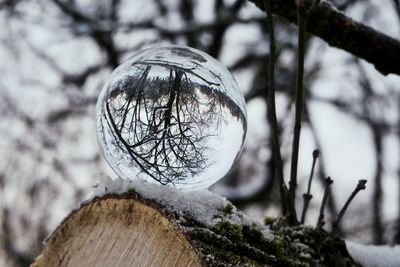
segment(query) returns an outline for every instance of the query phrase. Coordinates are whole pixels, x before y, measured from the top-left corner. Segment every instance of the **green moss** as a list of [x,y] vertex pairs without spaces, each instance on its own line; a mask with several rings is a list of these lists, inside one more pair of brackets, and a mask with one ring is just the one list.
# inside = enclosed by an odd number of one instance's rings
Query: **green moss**
[[236,265],[240,263],[241,263],[241,257],[237,255],[231,254],[229,258],[229,262],[232,264]]
[[227,214],[232,214],[233,208],[233,206],[231,202],[228,202],[226,206],[224,207],[222,211]]
[[239,254],[219,247],[216,247],[212,244],[202,242],[197,239],[197,248],[202,251],[202,255],[212,255],[211,259],[207,257],[204,259],[206,263],[205,266],[233,266],[250,267],[267,266],[263,263],[260,263],[244,255]]
[[264,224],[267,225],[272,225],[277,219],[273,217],[266,216],[264,219]]
[[[310,266],[306,263],[302,262],[287,240],[285,235],[277,232],[274,233],[274,238],[272,241],[266,240],[264,236],[256,224],[252,224],[251,227],[243,227],[243,234],[246,241],[256,247],[270,255],[274,255],[282,266],[295,267],[299,267]],[[277,227],[282,224],[286,224],[285,220],[273,219],[269,222]]]
[[297,266],[293,264],[295,264],[295,262],[291,257],[289,252],[289,248],[287,243],[284,239],[283,237],[277,235],[273,237],[275,238],[274,239],[271,244],[271,247],[273,251],[274,255],[275,255],[279,258],[281,262],[285,262],[287,265],[288,266]]
[[302,262],[291,259],[287,259],[287,260],[283,262],[285,262],[285,266],[292,267],[309,267],[311,266],[307,263]]
[[288,221],[286,217],[279,217],[275,218],[266,216],[264,219],[264,223],[265,225],[269,225],[271,228],[272,229],[276,228],[289,227],[289,225]]
[[252,267],[265,266],[252,260],[245,256],[240,256],[232,253],[228,253],[225,251],[222,253],[225,254],[220,256],[224,258],[225,258],[227,262],[233,265],[234,266]]
[[266,239],[261,231],[256,224],[253,223],[250,227],[246,226],[243,227],[242,232],[246,241],[251,244],[253,244],[257,246],[262,248],[265,247],[269,247],[271,243],[271,242]]
[[251,236],[255,239],[257,239],[261,242],[266,242],[266,240],[261,232],[255,224],[253,224],[250,228],[250,232]]
[[126,193],[126,194],[131,195],[137,194],[136,193],[136,192],[134,188],[129,188]]
[[227,221],[221,221],[214,226],[214,231],[218,234],[222,235],[230,239],[231,241],[236,242],[241,242],[243,241],[243,237],[241,227],[240,225],[231,223]]
[[278,257],[282,257],[285,256],[286,252],[285,254],[286,247],[285,244],[284,239],[279,236],[274,236],[274,239],[272,243],[274,251],[274,252]]

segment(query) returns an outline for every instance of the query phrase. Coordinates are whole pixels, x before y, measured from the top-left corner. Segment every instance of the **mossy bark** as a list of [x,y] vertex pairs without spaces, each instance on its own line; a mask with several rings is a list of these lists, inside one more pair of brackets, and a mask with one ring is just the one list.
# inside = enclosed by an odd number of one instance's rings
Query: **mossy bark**
[[[357,266],[350,257],[342,240],[331,236],[323,230],[304,227],[289,227],[284,219],[265,219],[265,228],[256,223],[245,225],[234,223],[228,219],[235,211],[230,203],[220,211],[218,222],[207,226],[199,222],[191,215],[168,208],[156,202],[144,198],[132,191],[122,195],[111,194],[96,198],[71,213],[48,239],[45,249],[32,266],[38,267],[47,266],[78,266],[106,266],[112,264],[116,266],[249,266]],[[262,232],[269,228],[273,235],[273,240],[266,239]]]

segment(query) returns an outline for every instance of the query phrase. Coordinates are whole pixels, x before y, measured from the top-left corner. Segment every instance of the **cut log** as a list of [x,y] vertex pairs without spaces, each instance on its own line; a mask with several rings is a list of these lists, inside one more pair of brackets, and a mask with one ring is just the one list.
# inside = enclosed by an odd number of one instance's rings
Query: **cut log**
[[[283,218],[265,220],[266,226],[252,221],[236,210],[234,206],[221,197],[213,196],[207,201],[204,197],[211,196],[211,193],[186,193],[169,191],[166,195],[171,196],[170,200],[164,196],[156,198],[153,191],[146,197],[132,190],[122,194],[110,194],[95,198],[70,214],[47,240],[44,250],[31,267],[60,266],[216,266],[357,266],[347,252],[344,240],[332,237],[323,230],[306,227],[289,227]],[[197,203],[190,205],[181,205],[181,201],[189,201],[195,199]],[[213,217],[206,217],[211,213]]]
[[101,200],[97,200],[83,206],[77,211],[70,215],[50,238],[43,253],[32,266],[46,266],[50,267],[59,266],[185,266],[201,266],[200,260],[184,234],[177,229],[167,218],[154,208],[143,204],[133,199],[123,199],[107,198]]

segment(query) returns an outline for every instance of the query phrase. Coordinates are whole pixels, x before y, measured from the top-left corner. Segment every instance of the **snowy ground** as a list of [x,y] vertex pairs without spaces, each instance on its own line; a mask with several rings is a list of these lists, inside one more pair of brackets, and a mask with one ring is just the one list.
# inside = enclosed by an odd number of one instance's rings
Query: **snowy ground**
[[364,245],[360,244],[350,241],[346,241],[346,245],[349,252],[353,259],[357,262],[361,264],[365,267],[396,267],[400,266],[400,246],[396,246],[392,247],[388,246],[382,246]]

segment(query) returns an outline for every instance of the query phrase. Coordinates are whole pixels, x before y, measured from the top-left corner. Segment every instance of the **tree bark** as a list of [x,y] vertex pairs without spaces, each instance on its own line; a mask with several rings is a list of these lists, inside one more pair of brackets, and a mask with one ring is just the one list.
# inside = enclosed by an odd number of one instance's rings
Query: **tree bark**
[[[112,194],[95,198],[70,214],[47,240],[44,250],[31,267],[60,266],[195,266],[335,266],[357,266],[350,257],[342,240],[330,236],[323,230],[304,227],[289,227],[285,220],[281,218],[275,219],[267,218],[265,222],[267,226],[261,226],[254,222],[244,223],[245,220],[237,224],[227,219],[237,216],[244,216],[229,203],[218,216],[219,222],[211,226],[207,226],[199,222],[193,214],[186,214],[166,207],[152,200],[147,199],[131,191],[121,195]],[[270,231],[273,235],[273,239],[266,239],[262,231]]]
[[[400,58],[400,43],[399,41],[351,19],[331,5],[328,1],[322,1],[316,11],[307,20],[307,31],[320,38],[330,45],[346,51],[357,57],[365,60],[374,65],[376,69],[384,75],[391,74],[395,74],[400,75],[400,66],[397,59]],[[284,18],[293,24],[297,24],[297,11],[294,0],[271,0],[271,7],[274,14]],[[264,10],[263,0],[249,0],[262,10]],[[305,1],[310,3],[311,1]]]

